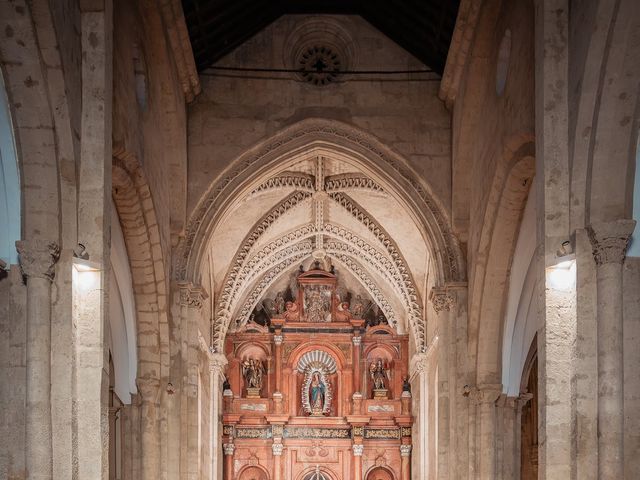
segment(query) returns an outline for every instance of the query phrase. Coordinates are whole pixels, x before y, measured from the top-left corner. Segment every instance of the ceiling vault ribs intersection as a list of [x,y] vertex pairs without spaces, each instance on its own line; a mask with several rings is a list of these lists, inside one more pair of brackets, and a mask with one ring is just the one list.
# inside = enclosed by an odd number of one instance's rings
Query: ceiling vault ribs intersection
[[[406,312],[406,320],[413,333],[417,345],[423,345],[425,333],[424,322],[418,293],[408,266],[397,245],[374,217],[345,193],[352,190],[386,195],[383,188],[372,179],[361,172],[354,172],[326,175],[325,159],[320,154],[313,159],[313,175],[304,172],[286,171],[275,174],[250,191],[248,199],[259,201],[258,196],[274,191],[294,189],[257,221],[238,248],[227,272],[217,305],[213,342],[220,349],[228,328],[239,329],[247,322],[251,313],[270,287],[296,262],[311,257],[324,258],[327,254],[353,274],[392,324],[396,323],[398,316],[383,292],[369,272],[386,284],[386,294],[392,293]],[[379,250],[347,226],[334,224],[325,220],[328,202],[339,207],[364,227],[363,233],[368,231],[372,239],[383,248]],[[312,222],[287,232],[270,232],[276,222],[304,204],[311,198]],[[276,235],[275,239],[266,243],[260,240],[270,236]]]

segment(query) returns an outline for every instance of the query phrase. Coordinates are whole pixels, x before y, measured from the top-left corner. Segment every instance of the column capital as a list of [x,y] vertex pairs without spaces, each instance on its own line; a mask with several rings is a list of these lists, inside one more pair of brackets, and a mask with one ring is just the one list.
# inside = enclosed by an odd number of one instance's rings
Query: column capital
[[278,346],[282,345],[283,341],[284,338],[282,334],[275,334],[273,337],[274,343],[277,347]]
[[232,443],[226,443],[228,444],[223,444],[223,448],[224,454],[225,455],[231,456],[234,455],[235,447],[236,446]]
[[352,445],[352,451],[354,456],[362,457],[364,449],[364,445],[360,444],[356,444]]
[[515,400],[516,406],[518,410],[520,410],[533,398],[533,394],[531,393],[523,393],[519,395],[521,396],[516,397]]
[[630,238],[634,230],[636,221],[632,220],[615,220],[617,221],[594,223],[587,227],[587,233],[591,242],[593,255],[597,265],[616,263],[621,263],[624,261]]
[[486,384],[478,386],[467,387],[464,394],[470,398],[475,404],[495,404],[502,393],[502,384]]
[[178,287],[180,292],[180,304],[187,307],[199,309],[202,308],[204,301],[209,297],[203,287],[195,285],[189,282],[178,283]]
[[362,337],[358,335],[359,336],[353,336],[352,338],[352,342],[354,346],[360,346],[362,341]]
[[226,368],[228,361],[225,355],[221,353],[211,353],[209,356],[209,367],[211,371],[220,375],[223,374]]
[[410,456],[412,448],[412,445],[408,444],[404,445],[401,445],[400,447],[400,451],[401,457],[406,457]]
[[456,303],[456,299],[454,295],[449,292],[446,288],[433,287],[429,295],[429,299],[431,300],[434,310],[438,314],[444,311],[450,311],[454,307]]
[[274,456],[281,456],[283,452],[283,444],[281,443],[273,443],[272,446],[272,452]]
[[159,400],[160,386],[160,380],[156,378],[144,377],[138,377],[136,380],[136,384],[140,393],[141,397],[143,403],[155,403]]
[[60,253],[60,249],[57,243],[39,239],[34,239],[30,240],[24,240],[16,241],[15,245],[19,256],[19,261],[22,272],[28,278],[33,277],[44,278],[52,282],[55,272],[54,267],[59,258]]

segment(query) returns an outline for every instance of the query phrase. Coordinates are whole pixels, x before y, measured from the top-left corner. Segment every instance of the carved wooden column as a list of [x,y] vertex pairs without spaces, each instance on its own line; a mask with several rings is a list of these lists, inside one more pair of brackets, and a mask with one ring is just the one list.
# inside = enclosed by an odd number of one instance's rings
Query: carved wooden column
[[273,337],[274,342],[275,368],[275,392],[282,394],[282,351],[283,335],[280,333],[276,333]]
[[362,390],[361,363],[361,345],[362,337],[359,335],[355,336],[355,334],[352,338],[353,348],[352,362],[353,364],[354,392],[358,392],[363,393]]
[[630,237],[635,227],[635,220],[620,220],[610,222],[594,224],[587,229],[593,248],[593,253],[596,264],[597,289],[598,400],[598,479],[619,479],[624,477],[623,450],[624,419],[623,398],[623,319],[622,268]]
[[282,466],[281,462],[283,450],[283,445],[280,438],[275,438],[272,446],[273,460],[274,458],[273,467],[273,480],[281,480],[282,476]]
[[224,480],[233,480],[234,476],[234,457],[235,445],[232,443],[223,444],[224,459]]
[[364,449],[364,445],[360,444],[352,444],[352,452],[353,456],[352,461],[353,466],[352,471],[353,475],[352,478],[356,480],[362,480],[362,457]]
[[51,285],[54,275],[54,267],[59,257],[59,248],[56,243],[38,240],[16,242],[21,269],[26,279],[27,288],[26,313],[27,332],[26,351],[26,399],[25,464],[29,479],[40,480],[51,479],[53,474],[51,411],[50,391],[51,375]]
[[198,432],[199,428],[198,409],[199,348],[198,327],[201,309],[207,295],[203,288],[189,283],[181,283],[180,288],[180,323],[182,370],[181,407],[182,418],[181,429],[181,472],[180,477],[184,480],[198,480],[200,462],[198,456]]
[[411,461],[411,454],[412,446],[409,444],[405,444],[400,446],[401,461],[401,469],[400,480],[411,480],[411,471],[410,467]]

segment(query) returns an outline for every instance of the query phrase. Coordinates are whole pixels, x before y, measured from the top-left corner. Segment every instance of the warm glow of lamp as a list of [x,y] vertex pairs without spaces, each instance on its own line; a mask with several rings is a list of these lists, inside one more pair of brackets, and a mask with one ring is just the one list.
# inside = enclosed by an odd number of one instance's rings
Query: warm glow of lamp
[[547,287],[557,290],[567,291],[575,288],[576,280],[576,262],[574,254],[560,258],[557,264],[547,267],[546,271]]
[[97,264],[78,258],[73,258],[73,273],[72,278],[74,290],[85,292],[99,288],[100,288],[100,276],[101,270],[99,269]]

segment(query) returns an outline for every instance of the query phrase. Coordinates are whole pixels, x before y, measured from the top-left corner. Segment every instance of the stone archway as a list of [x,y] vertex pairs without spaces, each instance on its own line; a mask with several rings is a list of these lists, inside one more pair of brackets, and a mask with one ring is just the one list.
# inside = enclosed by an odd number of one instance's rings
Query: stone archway
[[257,466],[248,466],[240,471],[238,476],[238,480],[269,480],[269,476],[266,470],[261,467]]

